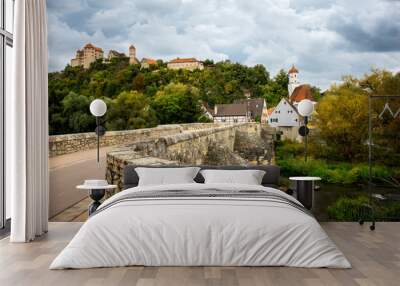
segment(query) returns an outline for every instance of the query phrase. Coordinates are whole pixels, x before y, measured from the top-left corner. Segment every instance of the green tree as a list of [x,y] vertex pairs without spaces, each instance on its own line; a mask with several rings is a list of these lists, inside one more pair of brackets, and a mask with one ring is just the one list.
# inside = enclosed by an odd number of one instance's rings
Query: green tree
[[318,87],[314,86],[311,86],[311,94],[314,100],[318,102],[322,97],[321,91]]
[[85,96],[70,92],[62,101],[63,110],[62,113],[62,117],[57,119],[59,120],[67,125],[66,128],[67,133],[76,133],[85,132],[95,129],[95,119],[90,113],[89,107],[91,102],[93,98],[89,98]]
[[261,92],[266,101],[269,106],[276,106],[283,97],[287,97],[288,95],[288,76],[286,71],[282,69],[281,69],[275,77],[270,81],[262,86],[261,87]]
[[211,59],[207,59],[203,61],[204,66],[206,67],[214,65],[214,61]]
[[318,128],[318,134],[320,138],[324,143],[328,149],[328,153],[340,160],[354,161],[364,154],[367,147],[363,144],[367,138],[368,108],[368,102],[366,93],[356,86],[348,82],[343,83],[345,84],[332,86],[328,93],[317,105],[315,118],[315,123]]
[[155,112],[150,106],[150,102],[143,94],[136,91],[127,92],[125,91],[119,94],[115,99],[111,100],[107,114],[107,119],[106,126],[108,130],[126,130],[144,128],[153,127],[157,125],[157,120]]
[[[319,140],[312,145],[314,150],[323,150],[317,153],[325,154],[326,158],[353,161],[367,160],[368,118],[368,93],[364,90],[367,86],[374,95],[382,95],[382,99],[373,100],[372,108],[373,120],[373,133],[375,162],[380,161],[387,165],[397,165],[400,160],[400,118],[394,118],[390,115],[388,119],[378,117],[387,101],[385,95],[399,95],[400,89],[400,74],[394,74],[388,71],[382,70],[372,70],[372,72],[359,79],[349,76],[343,77],[343,83],[331,87],[317,105],[316,114],[313,119],[318,131]],[[396,111],[400,106],[400,100],[390,102]]]
[[139,91],[143,91],[145,87],[145,78],[143,74],[141,73],[140,73],[134,78],[133,83],[133,89]]
[[160,124],[175,123],[187,123],[196,122],[197,120],[202,114],[200,106],[199,98],[197,89],[180,83],[170,83],[157,93],[152,105],[157,114]]
[[400,109],[400,99],[388,99],[386,95],[395,95],[400,96],[400,73],[395,74],[386,70],[372,69],[371,73],[367,74],[359,81],[358,85],[363,88],[369,88],[372,94],[378,96],[382,96],[382,98],[377,98],[372,101],[373,116],[374,158],[374,162],[379,161],[388,166],[399,167],[400,157],[400,115],[394,118],[388,112],[384,113],[382,117],[377,117],[384,109],[385,104],[389,104],[394,114]]

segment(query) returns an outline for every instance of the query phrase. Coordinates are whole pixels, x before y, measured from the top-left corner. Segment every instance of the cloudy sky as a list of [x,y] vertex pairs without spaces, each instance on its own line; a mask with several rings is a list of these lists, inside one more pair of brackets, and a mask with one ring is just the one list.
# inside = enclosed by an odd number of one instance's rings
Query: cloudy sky
[[203,60],[208,58],[218,60],[228,59],[249,65],[262,64],[274,75],[281,68],[288,69],[293,63],[299,68],[301,81],[325,88],[345,74],[363,75],[373,67],[400,71],[400,0],[224,0],[47,0],[48,10],[48,24],[51,71],[61,70],[75,54],[75,50],[90,42],[102,48],[107,53],[110,48],[127,53],[129,44],[134,44],[137,49],[138,58],[147,57],[169,60],[175,57],[196,57]]

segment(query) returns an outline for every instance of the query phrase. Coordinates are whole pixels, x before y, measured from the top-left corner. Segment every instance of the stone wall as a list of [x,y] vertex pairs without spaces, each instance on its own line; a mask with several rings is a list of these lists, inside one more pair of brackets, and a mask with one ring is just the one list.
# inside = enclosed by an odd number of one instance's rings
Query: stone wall
[[[186,132],[187,131],[200,130],[213,127],[216,124],[208,123],[191,123],[193,124],[166,125],[158,126],[154,128],[120,131],[108,131],[105,135],[100,138],[100,147],[109,146],[115,146],[155,139],[164,136]],[[89,133],[84,133],[60,135],[49,136],[49,156],[52,157],[60,155],[67,154],[90,149],[97,148],[97,138],[94,132]]]
[[280,136],[281,140],[291,140],[293,141],[302,142],[303,138],[298,134],[299,127],[276,127],[277,134],[278,133],[280,133]]
[[267,164],[271,163],[273,156],[273,138],[275,133],[274,129],[268,127],[257,123],[243,123],[245,124],[225,125],[218,125],[214,124],[208,125],[206,129],[193,129],[189,128],[184,131],[179,133],[161,136],[157,138],[145,140],[129,144],[115,149],[107,154],[107,180],[111,183],[117,184],[121,189],[123,178],[123,169],[126,164],[145,165],[193,165],[210,164],[214,165],[247,164]]

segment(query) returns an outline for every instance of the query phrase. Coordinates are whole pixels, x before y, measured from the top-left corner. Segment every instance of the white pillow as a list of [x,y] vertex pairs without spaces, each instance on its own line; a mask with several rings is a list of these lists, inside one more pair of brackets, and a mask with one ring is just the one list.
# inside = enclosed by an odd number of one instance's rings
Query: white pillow
[[261,170],[223,170],[205,169],[200,172],[205,180],[205,184],[216,183],[229,183],[242,184],[257,185],[261,185],[262,180],[266,172]]
[[176,184],[194,183],[194,179],[201,168],[197,167],[193,167],[171,168],[156,168],[138,167],[134,169],[138,175],[139,179],[138,185],[141,186],[155,185]]

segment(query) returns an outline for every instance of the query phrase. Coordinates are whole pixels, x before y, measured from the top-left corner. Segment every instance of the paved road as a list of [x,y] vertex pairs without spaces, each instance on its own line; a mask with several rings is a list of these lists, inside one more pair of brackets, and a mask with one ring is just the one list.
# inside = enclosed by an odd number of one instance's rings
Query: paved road
[[49,216],[52,217],[87,197],[87,193],[82,190],[77,190],[74,186],[81,184],[86,179],[104,179],[106,170],[106,153],[113,148],[111,147],[105,147],[100,149],[100,164],[97,164],[96,159],[97,150],[95,149],[58,156],[49,159],[50,173]]

